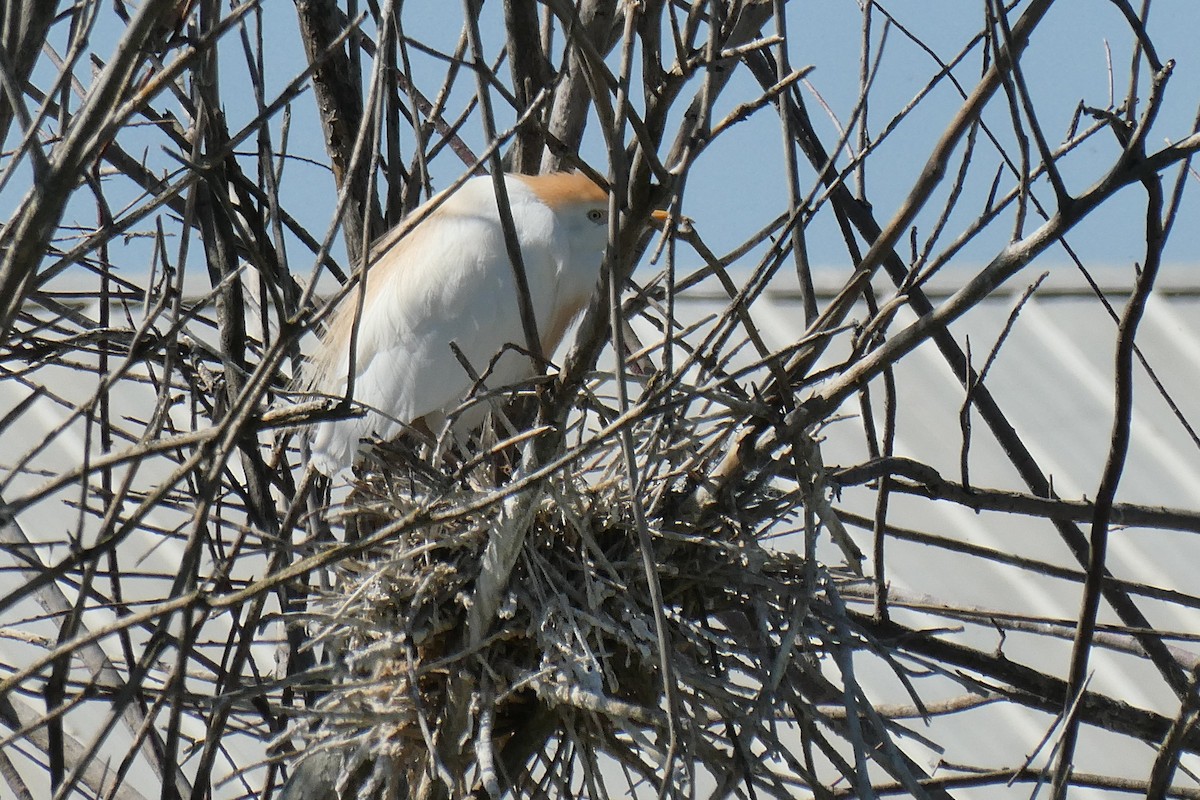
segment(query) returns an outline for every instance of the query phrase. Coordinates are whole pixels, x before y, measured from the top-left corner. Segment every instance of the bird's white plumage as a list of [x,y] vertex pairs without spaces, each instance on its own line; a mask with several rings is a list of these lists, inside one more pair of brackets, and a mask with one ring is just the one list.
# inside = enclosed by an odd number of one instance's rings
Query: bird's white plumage
[[[470,179],[399,241],[386,247],[367,271],[364,303],[356,334],[354,330],[355,295],[351,293],[335,311],[325,336],[309,364],[309,386],[314,392],[341,397],[347,392],[351,341],[355,341],[353,400],[367,410],[364,416],[318,424],[310,439],[314,467],[330,475],[351,464],[363,437],[393,438],[414,421],[450,411],[466,396],[473,383],[449,345],[453,340],[479,375],[506,344],[525,345],[512,266],[508,257],[491,177]],[[586,303],[596,283],[607,234],[606,197],[601,189],[581,174],[506,177],[505,181],[543,350],[552,352],[568,323]],[[502,356],[484,382],[493,388],[517,382],[532,372],[527,358],[510,350]]]

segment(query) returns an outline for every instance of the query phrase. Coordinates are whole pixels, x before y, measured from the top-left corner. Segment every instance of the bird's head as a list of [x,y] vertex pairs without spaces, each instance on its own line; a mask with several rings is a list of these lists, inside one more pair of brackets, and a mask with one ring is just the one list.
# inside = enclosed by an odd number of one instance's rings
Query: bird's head
[[593,255],[598,259],[607,243],[608,233],[608,193],[583,173],[553,173],[536,176],[518,176],[531,189],[541,202],[552,210],[574,253],[581,257]]

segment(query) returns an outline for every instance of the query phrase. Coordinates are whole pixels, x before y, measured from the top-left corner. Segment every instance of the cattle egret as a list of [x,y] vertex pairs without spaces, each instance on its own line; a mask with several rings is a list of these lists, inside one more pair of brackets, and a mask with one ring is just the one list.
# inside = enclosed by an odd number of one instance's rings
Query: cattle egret
[[[314,392],[344,397],[351,367],[350,348],[354,344],[352,399],[367,410],[364,416],[319,423],[311,433],[312,464],[323,474],[332,475],[353,463],[363,437],[394,438],[408,426],[422,423],[436,432],[445,414],[457,407],[473,387],[473,380],[450,345],[453,341],[477,375],[483,375],[504,345],[526,346],[514,276],[490,176],[466,181],[396,242],[385,238],[366,274],[363,309],[355,332],[357,296],[352,291],[335,310],[319,347],[309,362],[308,385]],[[539,176],[509,175],[504,178],[543,353],[552,354],[572,320],[584,309],[598,280],[608,229],[607,193],[583,174],[558,173]],[[534,374],[531,359],[509,348],[484,377],[489,389],[510,385]]]

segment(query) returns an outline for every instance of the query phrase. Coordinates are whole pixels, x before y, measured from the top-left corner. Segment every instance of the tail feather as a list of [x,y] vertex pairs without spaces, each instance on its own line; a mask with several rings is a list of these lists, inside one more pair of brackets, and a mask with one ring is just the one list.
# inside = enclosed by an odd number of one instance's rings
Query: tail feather
[[317,424],[310,434],[310,459],[314,468],[327,477],[333,477],[351,466],[358,447],[358,420],[339,420]]

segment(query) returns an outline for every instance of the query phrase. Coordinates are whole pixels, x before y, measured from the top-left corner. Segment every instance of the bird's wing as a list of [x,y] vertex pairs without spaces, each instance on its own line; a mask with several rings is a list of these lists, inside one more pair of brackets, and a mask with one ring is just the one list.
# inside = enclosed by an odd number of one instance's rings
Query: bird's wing
[[[364,307],[357,331],[354,400],[368,409],[365,417],[320,424],[311,439],[314,462],[326,473],[350,465],[361,438],[374,433],[386,439],[399,434],[403,425],[431,413],[453,409],[471,388],[473,382],[449,345],[454,340],[477,375],[485,373],[492,358],[507,343],[525,343],[512,272],[499,226],[493,218],[445,213],[432,218],[382,256],[368,273]],[[354,310],[353,297],[344,302],[314,363],[314,389],[333,395],[345,393]],[[549,324],[554,298],[557,263],[552,251],[555,243],[552,220],[544,223],[544,235],[523,237],[522,252],[535,310],[541,324]],[[502,358],[485,382],[492,387],[513,383],[528,374],[528,360],[511,353]]]

